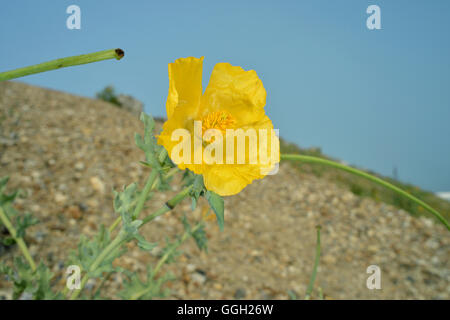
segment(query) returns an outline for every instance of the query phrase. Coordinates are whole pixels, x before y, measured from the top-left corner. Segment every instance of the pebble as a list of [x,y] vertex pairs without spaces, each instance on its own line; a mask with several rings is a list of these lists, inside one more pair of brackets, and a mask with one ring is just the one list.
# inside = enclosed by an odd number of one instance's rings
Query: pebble
[[77,170],[80,171],[84,170],[85,166],[83,162],[77,162],[74,167],[76,171]]
[[67,210],[71,218],[76,219],[80,219],[82,216],[82,212],[79,207],[80,206],[70,206]]
[[67,196],[61,193],[55,193],[54,198],[54,199],[57,204],[64,204],[67,200],[68,199]]
[[102,194],[105,192],[105,187],[104,183],[99,177],[95,176],[93,177],[91,177],[90,180],[91,185],[94,190],[99,193]]
[[234,298],[237,299],[241,299],[245,298],[247,294],[245,289],[243,288],[239,288],[235,291],[234,296]]
[[196,272],[192,274],[191,277],[192,282],[197,284],[202,285],[206,282],[207,278],[204,274],[197,272]]

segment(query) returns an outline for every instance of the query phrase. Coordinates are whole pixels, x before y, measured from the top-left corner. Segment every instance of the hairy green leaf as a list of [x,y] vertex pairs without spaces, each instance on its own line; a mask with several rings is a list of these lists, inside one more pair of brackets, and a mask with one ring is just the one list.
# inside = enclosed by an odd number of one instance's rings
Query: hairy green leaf
[[120,297],[127,300],[132,299],[139,299],[148,300],[154,298],[163,298],[169,295],[169,291],[162,288],[163,284],[175,278],[170,274],[166,274],[153,280],[153,272],[151,268],[152,267],[148,267],[146,277],[143,282],[139,277],[138,274],[127,271],[121,272],[126,275],[128,279],[123,282],[123,290],[119,294]]
[[219,227],[221,231],[223,231],[224,225],[224,201],[222,197],[212,191],[208,190],[206,193],[206,198],[208,201],[211,207],[216,215]]

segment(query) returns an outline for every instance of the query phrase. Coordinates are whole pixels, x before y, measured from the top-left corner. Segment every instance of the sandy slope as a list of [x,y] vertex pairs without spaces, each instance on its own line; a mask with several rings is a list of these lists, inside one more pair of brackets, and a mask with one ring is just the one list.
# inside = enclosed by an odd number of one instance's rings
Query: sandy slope
[[[287,299],[289,289],[301,296],[305,294],[314,259],[315,225],[322,225],[323,253],[316,283],[328,298],[371,299],[386,298],[450,299],[449,270],[450,239],[448,231],[430,220],[413,218],[407,213],[385,204],[356,197],[349,191],[329,181],[307,174],[302,174],[283,163],[278,174],[255,183],[236,196],[226,198],[226,229],[221,234],[214,222],[208,222],[209,254],[200,254],[193,241],[186,242],[177,263],[168,267],[179,279],[169,284],[172,298],[224,298]],[[137,163],[144,156],[134,144],[134,132],[143,130],[140,121],[130,114],[104,102],[12,82],[0,83],[0,170],[0,176],[11,175],[10,188],[20,187],[28,192],[29,197],[18,201],[18,208],[34,213],[43,222],[29,230],[27,239],[36,258],[45,260],[59,276],[63,276],[64,258],[76,244],[80,233],[94,234],[100,221],[108,225],[117,217],[112,209],[112,190],[135,181],[142,183],[149,171]],[[181,230],[179,218],[185,211],[193,218],[201,216],[202,205],[194,213],[190,213],[190,202],[186,201],[172,212],[146,227],[144,234],[149,241],[158,241],[163,244],[164,235],[172,235]],[[119,265],[142,272],[146,265],[157,260],[155,256],[130,246],[130,250]],[[382,270],[382,290],[369,290],[366,286],[366,267],[377,264]],[[155,195],[145,212],[158,208],[173,193]],[[15,248],[4,248],[0,249],[0,261],[7,261],[20,252]],[[120,286],[121,275],[114,275],[107,284],[109,296]],[[10,291],[6,282],[0,280],[0,296],[9,297]]]

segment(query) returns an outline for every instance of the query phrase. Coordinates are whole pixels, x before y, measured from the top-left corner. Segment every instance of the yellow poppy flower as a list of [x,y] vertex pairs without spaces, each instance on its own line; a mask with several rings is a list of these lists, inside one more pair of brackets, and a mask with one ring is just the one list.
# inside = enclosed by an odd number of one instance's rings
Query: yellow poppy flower
[[[247,71],[227,63],[219,63],[215,65],[207,88],[203,94],[202,87],[202,74],[203,58],[188,57],[178,59],[169,65],[169,91],[166,106],[168,120],[164,123],[162,132],[158,137],[158,143],[164,146],[172,160],[183,170],[187,168],[197,174],[203,175],[205,187],[223,196],[236,194],[254,180],[264,178],[279,162],[279,141],[274,132],[272,122],[265,114],[266,92],[261,81],[254,70]],[[186,133],[191,138],[186,138]]]

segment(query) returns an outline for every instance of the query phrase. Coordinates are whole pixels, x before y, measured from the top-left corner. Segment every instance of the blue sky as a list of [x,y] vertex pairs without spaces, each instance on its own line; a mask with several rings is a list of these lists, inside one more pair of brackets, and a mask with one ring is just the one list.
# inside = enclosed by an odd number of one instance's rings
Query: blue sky
[[[0,7],[0,70],[7,70],[56,58],[118,47],[125,49],[126,55],[120,62],[108,61],[26,77],[19,81],[90,97],[110,83],[120,92],[130,94],[143,101],[147,112],[155,116],[164,116],[168,85],[167,64],[180,57],[204,56],[204,88],[215,63],[225,62],[256,70],[263,82],[268,94],[266,110],[283,137],[303,147],[318,146],[329,155],[385,175],[392,175],[393,166],[397,166],[400,179],[433,191],[450,191],[450,18],[450,1],[400,1],[329,0],[289,1],[153,1],[53,0],[29,1],[4,1]],[[81,7],[81,30],[67,30],[66,25],[66,9],[71,3]],[[381,7],[381,30],[366,29],[367,8],[371,3]]]

